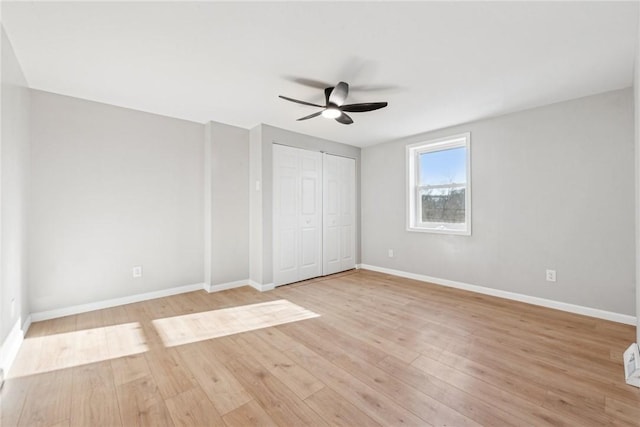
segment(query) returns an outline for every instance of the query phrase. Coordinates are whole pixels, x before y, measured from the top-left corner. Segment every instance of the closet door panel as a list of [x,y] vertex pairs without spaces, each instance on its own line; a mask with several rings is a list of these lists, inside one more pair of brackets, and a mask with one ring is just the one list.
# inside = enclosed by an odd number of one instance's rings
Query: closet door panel
[[322,227],[322,153],[299,149],[300,179],[301,200],[299,208],[300,249],[299,256],[299,275],[298,280],[304,280],[322,275],[322,243],[321,239]]
[[355,268],[355,160],[337,156],[325,154],[323,158],[323,246],[323,274],[326,275]]
[[322,243],[321,238],[322,216],[322,158],[321,153],[278,145],[273,145],[273,181],[274,185],[273,212],[274,216],[273,223],[274,282],[276,286],[322,275]]
[[343,271],[355,268],[355,248],[356,224],[355,211],[356,207],[355,188],[355,159],[340,158],[341,192],[341,201],[340,206],[341,216],[340,221],[342,230],[341,237],[341,258],[340,269]]
[[299,221],[298,217],[299,193],[299,167],[298,156],[295,150],[288,147],[273,145],[273,165],[274,169],[273,182],[274,197],[273,202],[273,234],[274,284],[277,285],[297,281],[298,273],[299,232],[298,227]]
[[340,219],[340,182],[338,157],[325,154],[323,156],[323,275],[333,274],[341,270],[341,251],[340,244],[341,240]]

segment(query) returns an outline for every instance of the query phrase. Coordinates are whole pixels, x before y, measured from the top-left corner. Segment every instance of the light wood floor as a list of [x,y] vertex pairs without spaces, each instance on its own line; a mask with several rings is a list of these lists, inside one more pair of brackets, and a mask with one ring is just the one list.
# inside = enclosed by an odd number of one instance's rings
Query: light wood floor
[[[634,339],[633,327],[366,271],[355,271],[259,293],[248,287],[210,294],[200,291],[32,324],[16,363],[2,391],[0,425],[161,426],[165,425],[290,426],[304,425],[383,426],[413,425],[456,426],[640,426],[640,390],[624,384],[621,354]],[[208,340],[197,328],[211,332],[211,319],[226,319],[233,327]],[[278,325],[259,329],[255,319],[270,319]],[[190,337],[190,327],[198,341],[177,346]],[[246,308],[215,312],[211,310],[252,305]],[[210,311],[205,317],[183,315]]]

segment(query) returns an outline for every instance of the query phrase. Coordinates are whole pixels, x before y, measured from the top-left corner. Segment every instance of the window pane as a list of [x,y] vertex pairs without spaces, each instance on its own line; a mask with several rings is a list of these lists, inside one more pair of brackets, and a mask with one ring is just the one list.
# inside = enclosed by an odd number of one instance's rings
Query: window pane
[[442,223],[465,223],[465,195],[466,173],[466,147],[449,149],[423,153],[419,155],[420,180],[419,197],[419,205],[421,222]]
[[421,220],[423,222],[450,223],[465,223],[465,187],[444,188],[430,189],[420,188],[419,193]]
[[466,183],[466,147],[461,147],[444,150],[424,153],[419,155],[419,185],[437,185],[457,183]]
[[470,166],[470,132],[408,145],[406,146],[407,164],[407,230],[412,231],[447,234],[471,235],[471,178],[469,174]]

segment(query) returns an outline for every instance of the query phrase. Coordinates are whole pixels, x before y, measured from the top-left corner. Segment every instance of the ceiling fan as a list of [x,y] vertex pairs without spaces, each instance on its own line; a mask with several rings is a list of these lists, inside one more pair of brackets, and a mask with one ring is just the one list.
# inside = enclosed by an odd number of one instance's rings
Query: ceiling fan
[[352,118],[345,112],[364,112],[371,111],[386,107],[389,103],[385,102],[361,103],[344,105],[349,91],[349,85],[344,82],[340,82],[334,87],[328,87],[324,89],[325,99],[326,104],[324,106],[279,95],[280,98],[300,104],[323,108],[322,110],[296,120],[300,121],[305,120],[321,115],[326,118],[332,118],[340,123],[348,125],[353,123]]

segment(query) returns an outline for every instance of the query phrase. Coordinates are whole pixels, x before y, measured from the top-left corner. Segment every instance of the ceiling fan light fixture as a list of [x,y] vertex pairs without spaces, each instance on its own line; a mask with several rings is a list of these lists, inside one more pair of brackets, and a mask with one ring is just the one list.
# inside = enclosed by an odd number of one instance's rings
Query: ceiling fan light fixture
[[330,119],[334,119],[338,122],[345,125],[349,125],[353,123],[352,118],[346,113],[358,113],[371,111],[386,107],[388,102],[376,102],[349,104],[345,104],[349,89],[349,85],[344,82],[340,82],[334,87],[328,87],[324,89],[325,101],[324,106],[279,95],[279,98],[292,102],[305,105],[322,108],[323,109],[298,119],[296,121],[304,121],[321,115],[325,118]]
[[340,117],[342,113],[338,108],[332,107],[328,107],[330,108],[326,108],[322,113],[322,116],[326,118],[333,119]]

